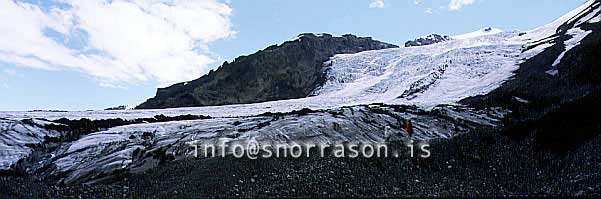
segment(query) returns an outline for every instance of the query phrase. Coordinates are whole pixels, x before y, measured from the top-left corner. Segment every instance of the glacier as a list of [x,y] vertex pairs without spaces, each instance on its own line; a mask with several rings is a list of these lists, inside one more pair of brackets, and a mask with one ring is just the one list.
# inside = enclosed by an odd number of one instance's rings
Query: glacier
[[6,119],[0,119],[0,170],[7,170],[20,160],[27,157],[34,152],[33,146],[42,144],[46,139],[59,137],[62,133],[55,131],[47,130],[39,126],[50,124],[42,120],[28,120],[29,124],[22,121]]
[[[156,166],[166,160],[177,160],[194,157],[195,149],[192,144],[230,145],[239,144],[246,147],[249,142],[255,142],[261,145],[280,146],[290,146],[296,144],[334,145],[348,142],[365,144],[385,142],[388,134],[400,138],[409,137],[401,127],[404,120],[411,119],[414,126],[413,140],[418,141],[439,138],[447,138],[486,126],[492,127],[498,125],[506,112],[499,109],[478,110],[451,106],[438,106],[428,113],[415,107],[387,105],[363,105],[302,114],[280,115],[264,115],[253,117],[219,118],[212,119],[145,124],[137,124],[117,127],[90,134],[70,144],[58,151],[56,157],[40,160],[52,166],[42,172],[52,176],[61,176],[60,181],[67,184],[98,181],[115,177],[110,175],[124,171],[137,172]],[[225,151],[226,155],[232,151]]]
[[[502,82],[511,77],[513,71],[517,69],[520,61],[527,58],[522,56],[521,51],[526,40],[517,40],[518,32],[512,31],[458,40],[453,40],[426,46],[367,51],[361,53],[336,55],[324,64],[328,65],[326,73],[328,78],[325,84],[313,92],[311,96],[305,98],[265,102],[261,103],[184,108],[136,110],[89,111],[53,112],[0,112],[0,118],[22,119],[31,118],[44,118],[52,120],[61,118],[76,119],[82,118],[99,119],[115,118],[130,119],[140,118],[163,114],[169,116],[174,116],[186,114],[201,115],[206,115],[214,117],[231,117],[252,116],[267,112],[288,112],[305,108],[316,109],[329,109],[347,106],[375,103],[384,103],[416,105],[426,109],[430,109],[439,104],[452,104],[466,97],[484,94],[498,87]],[[425,81],[429,81],[431,85],[425,91],[412,94],[411,99],[399,97],[413,85]],[[442,67],[446,68],[444,73],[434,77],[431,75]]]

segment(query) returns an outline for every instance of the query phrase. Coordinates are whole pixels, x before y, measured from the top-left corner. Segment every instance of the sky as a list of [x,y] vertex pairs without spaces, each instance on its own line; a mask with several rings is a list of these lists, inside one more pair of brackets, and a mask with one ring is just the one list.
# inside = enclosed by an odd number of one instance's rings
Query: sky
[[433,33],[452,35],[470,32],[487,27],[494,27],[506,30],[529,30],[550,22],[582,4],[584,0],[346,0],[106,0],[1,0],[0,5],[0,111],[53,110],[95,110],[122,105],[134,106],[153,96],[157,88],[195,79],[218,67],[222,62],[232,60],[238,56],[250,54],[271,45],[281,43],[306,32],[340,35],[349,33],[399,45],[410,39]]

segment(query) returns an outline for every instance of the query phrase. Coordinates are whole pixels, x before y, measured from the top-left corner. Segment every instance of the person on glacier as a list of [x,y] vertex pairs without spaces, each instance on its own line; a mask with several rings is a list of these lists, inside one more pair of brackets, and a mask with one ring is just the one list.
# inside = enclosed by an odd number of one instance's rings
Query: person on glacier
[[407,132],[410,138],[411,137],[413,136],[413,129],[412,124],[410,119],[406,119],[405,125],[405,129]]

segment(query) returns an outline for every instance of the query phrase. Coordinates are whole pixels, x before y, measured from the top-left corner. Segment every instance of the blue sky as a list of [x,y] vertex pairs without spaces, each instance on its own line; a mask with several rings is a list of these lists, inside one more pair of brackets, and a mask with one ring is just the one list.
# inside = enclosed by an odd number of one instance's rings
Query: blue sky
[[157,87],[193,79],[216,67],[222,62],[290,39],[303,32],[329,33],[337,35],[349,33],[373,38],[390,43],[401,44],[409,39],[431,33],[438,33],[451,35],[469,32],[489,26],[507,30],[528,30],[548,23],[582,4],[584,0],[423,0],[419,1],[413,0],[310,0],[302,1],[280,0],[239,0],[223,1],[209,0],[197,1],[175,0],[142,1],[132,0],[94,1],[19,0],[0,2],[0,110],[22,110],[45,109],[77,110],[100,109],[124,104],[135,105],[154,95]]

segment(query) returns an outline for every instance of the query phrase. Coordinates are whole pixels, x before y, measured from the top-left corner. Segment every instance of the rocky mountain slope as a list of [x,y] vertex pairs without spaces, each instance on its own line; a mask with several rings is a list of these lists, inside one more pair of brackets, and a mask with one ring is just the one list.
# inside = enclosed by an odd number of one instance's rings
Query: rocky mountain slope
[[[513,134],[518,134],[526,132],[536,132],[536,138],[542,146],[559,150],[564,150],[576,147],[601,133],[601,124],[599,107],[599,94],[601,87],[601,28],[599,21],[601,17],[601,1],[589,1],[579,9],[573,11],[573,15],[559,19],[550,25],[558,26],[556,30],[547,37],[531,40],[525,50],[543,50],[535,56],[523,62],[513,78],[504,83],[501,87],[487,94],[462,100],[463,103],[473,107],[503,107],[512,111],[506,125],[513,129]],[[544,27],[531,32],[545,32]]]
[[238,57],[231,63],[226,62],[216,70],[198,79],[189,82],[179,83],[166,88],[158,89],[155,97],[147,100],[136,108],[141,109],[183,107],[250,103],[299,98],[305,97],[319,85],[326,81],[323,72],[323,63],[336,54],[342,54],[355,53],[368,50],[374,50],[399,47],[394,45],[372,40],[371,38],[357,37],[353,35],[344,35],[338,38],[328,34],[316,34],[306,33],[298,36],[295,40],[285,42],[280,45],[274,45],[250,55]]

